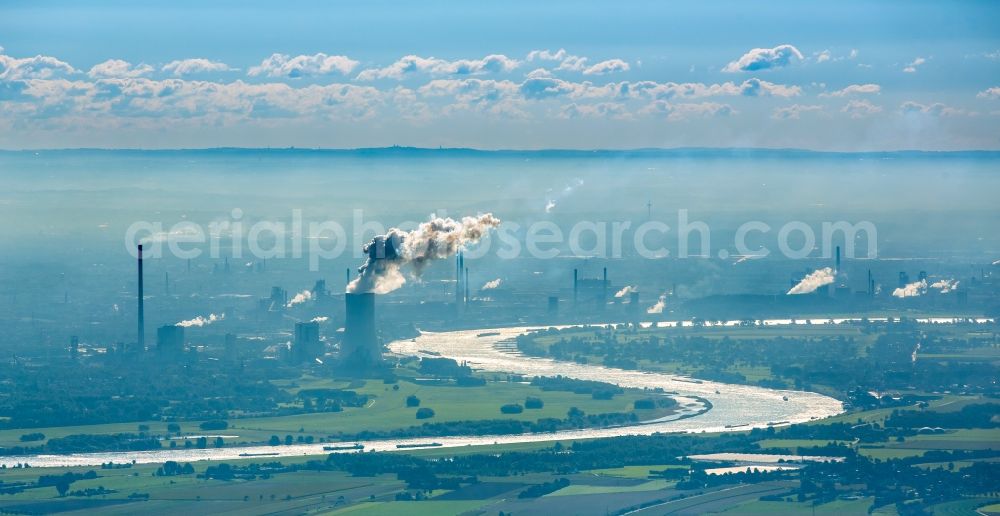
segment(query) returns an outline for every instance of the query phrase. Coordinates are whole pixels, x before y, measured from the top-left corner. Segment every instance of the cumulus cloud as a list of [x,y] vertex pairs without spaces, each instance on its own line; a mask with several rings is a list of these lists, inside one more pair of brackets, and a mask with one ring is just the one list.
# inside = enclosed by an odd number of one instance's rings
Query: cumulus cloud
[[359,62],[342,55],[329,55],[322,53],[311,55],[300,55],[293,57],[283,54],[275,53],[263,60],[260,65],[251,67],[248,72],[248,76],[262,76],[296,78],[308,76],[327,75],[336,73],[345,75],[349,73],[357,66]]
[[702,102],[700,103],[683,103],[666,106],[668,113],[668,119],[676,121],[694,118],[726,117],[738,113],[730,104],[707,102]]
[[992,99],[996,99],[1000,98],[1000,86],[996,87],[992,87],[985,90],[977,94],[977,98]]
[[771,118],[782,120],[789,119],[800,119],[802,113],[815,112],[819,113],[823,111],[823,107],[819,105],[807,105],[793,104],[794,105],[775,109],[772,114]]
[[882,107],[873,104],[866,100],[851,100],[846,105],[841,108],[841,112],[848,114],[854,119],[860,119],[883,111]]
[[176,76],[182,76],[192,74],[214,72],[221,72],[235,70],[224,63],[202,58],[188,58],[190,59],[176,60],[172,61],[163,66],[161,70],[164,72],[171,73]]
[[927,59],[921,57],[917,57],[903,68],[903,72],[908,73],[915,73],[918,67],[926,63]]
[[581,72],[585,75],[600,75],[617,72],[623,72],[627,71],[631,68],[628,63],[620,59],[612,59],[600,62],[586,68]]
[[104,78],[132,78],[146,75],[154,71],[153,67],[142,63],[133,66],[132,64],[126,61],[118,59],[109,59],[92,67],[87,73],[89,77],[97,79]]
[[520,65],[520,61],[500,54],[493,54],[480,59],[464,59],[453,61],[449,61],[432,57],[426,58],[414,55],[408,55],[385,67],[362,70],[357,77],[358,80],[372,80],[389,78],[398,80],[409,74],[416,73],[427,73],[433,75],[478,75],[490,73],[499,73],[512,71]]
[[880,85],[871,83],[866,84],[852,84],[842,89],[831,92],[825,92],[818,95],[821,97],[845,97],[866,94],[879,94],[881,90]]
[[0,46],[0,80],[47,79],[63,74],[71,74],[77,72],[71,65],[54,57],[38,55],[26,58],[16,58],[3,54],[3,48]]
[[737,60],[727,64],[721,71],[730,73],[741,72],[748,72],[786,67],[793,62],[804,59],[802,54],[795,46],[785,44],[770,48],[756,48],[752,49]]
[[968,113],[963,109],[950,107],[942,103],[923,104],[912,101],[906,101],[900,105],[900,111],[904,114],[918,114],[943,117],[967,115]]

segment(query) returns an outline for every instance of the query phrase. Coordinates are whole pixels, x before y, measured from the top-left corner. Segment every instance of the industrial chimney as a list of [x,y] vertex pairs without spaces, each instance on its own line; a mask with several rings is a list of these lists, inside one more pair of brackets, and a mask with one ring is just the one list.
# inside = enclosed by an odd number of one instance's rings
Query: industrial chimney
[[144,299],[143,276],[143,247],[140,243],[138,246],[138,305],[137,328],[137,343],[138,351],[145,351],[144,314]]
[[369,367],[379,364],[381,360],[381,347],[377,339],[374,314],[374,304],[375,294],[371,292],[357,293],[345,293],[346,312],[344,336],[341,348],[342,363],[352,366]]

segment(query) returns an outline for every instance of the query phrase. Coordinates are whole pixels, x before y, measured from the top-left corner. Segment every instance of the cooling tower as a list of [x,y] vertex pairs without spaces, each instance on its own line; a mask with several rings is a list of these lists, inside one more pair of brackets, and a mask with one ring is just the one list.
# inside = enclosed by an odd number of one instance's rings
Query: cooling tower
[[381,348],[376,335],[374,308],[375,293],[369,292],[365,293],[345,293],[346,309],[346,315],[344,337],[342,345],[341,354],[344,363],[354,366],[370,367],[378,364],[381,360]]

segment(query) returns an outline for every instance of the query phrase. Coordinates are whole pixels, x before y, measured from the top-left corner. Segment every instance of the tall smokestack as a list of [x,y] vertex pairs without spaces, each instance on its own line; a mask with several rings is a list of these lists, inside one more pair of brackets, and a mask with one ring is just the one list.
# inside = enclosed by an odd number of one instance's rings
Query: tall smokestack
[[577,301],[578,285],[578,269],[574,269],[573,274],[573,297],[574,305]]
[[835,272],[834,270],[835,275],[839,275],[841,268],[841,259],[840,246],[837,246],[836,249]]
[[603,307],[606,303],[607,299],[608,279],[607,272],[607,267],[603,267],[603,279],[602,286],[601,301]]
[[349,267],[347,268],[346,269],[346,281],[345,285],[349,285],[351,281],[351,268]]
[[469,298],[469,270],[466,266],[465,271],[464,285],[465,295],[465,303],[468,304]]
[[872,274],[870,269],[868,269],[868,282],[867,288],[869,296],[873,295],[874,291],[874,286],[873,288],[874,283],[872,278]]
[[139,351],[145,351],[144,325],[144,298],[143,275],[143,247],[140,243],[138,246],[138,297],[137,335],[137,346]]

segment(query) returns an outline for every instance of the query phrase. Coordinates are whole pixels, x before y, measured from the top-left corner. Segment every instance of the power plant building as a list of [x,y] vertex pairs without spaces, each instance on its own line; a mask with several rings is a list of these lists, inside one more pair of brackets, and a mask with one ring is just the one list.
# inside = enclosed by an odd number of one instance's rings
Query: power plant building
[[319,322],[300,322],[295,324],[294,333],[294,340],[292,350],[292,357],[293,361],[300,363],[314,360],[323,354],[323,346],[319,334]]
[[166,359],[178,359],[183,355],[184,349],[184,328],[176,325],[166,325],[157,329],[156,351],[159,356]]

